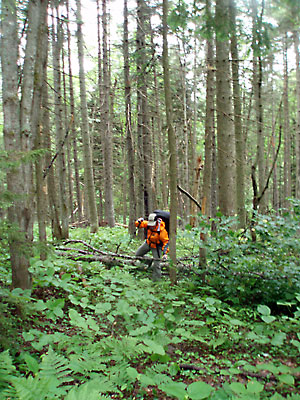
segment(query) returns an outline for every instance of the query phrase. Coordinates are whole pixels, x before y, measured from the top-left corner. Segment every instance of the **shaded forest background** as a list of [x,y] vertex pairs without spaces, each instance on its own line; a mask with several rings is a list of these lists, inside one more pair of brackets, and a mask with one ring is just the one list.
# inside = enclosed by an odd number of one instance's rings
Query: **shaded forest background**
[[[158,208],[171,210],[171,242],[176,240],[176,226],[197,225],[197,214],[201,213],[209,218],[219,215],[232,216],[237,215],[239,228],[253,228],[253,214],[290,210],[290,199],[300,199],[300,139],[299,0],[246,1],[220,0],[163,2],[138,0],[130,3],[118,1],[124,17],[116,32],[111,30],[110,2],[97,0],[93,17],[97,27],[93,43],[86,41],[82,27],[92,22],[83,19],[81,7],[88,8],[88,2],[38,0],[26,2],[2,0],[1,18],[2,116],[3,143],[1,147],[1,230],[9,239],[13,287],[29,288],[31,283],[28,271],[33,240],[34,222],[38,223],[39,243],[46,244],[49,238],[68,239],[70,227],[89,226],[91,233],[96,233],[99,225],[113,227],[116,223],[126,225],[131,235],[135,235],[133,220]],[[46,259],[46,247],[40,246],[40,257]],[[170,257],[176,259],[176,247]]]

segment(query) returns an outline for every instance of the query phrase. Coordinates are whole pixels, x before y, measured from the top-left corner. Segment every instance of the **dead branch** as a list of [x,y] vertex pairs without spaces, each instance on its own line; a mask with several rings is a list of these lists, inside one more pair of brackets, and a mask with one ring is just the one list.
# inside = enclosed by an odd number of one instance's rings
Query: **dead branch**
[[197,205],[200,210],[201,210],[201,206],[197,200],[189,193],[178,185],[177,186],[178,190],[182,192],[184,194]]

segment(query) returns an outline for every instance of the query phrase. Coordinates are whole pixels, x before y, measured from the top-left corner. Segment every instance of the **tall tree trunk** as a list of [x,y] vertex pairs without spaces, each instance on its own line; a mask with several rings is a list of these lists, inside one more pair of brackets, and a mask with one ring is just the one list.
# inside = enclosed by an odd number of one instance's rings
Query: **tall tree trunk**
[[104,130],[104,146],[105,190],[105,206],[106,218],[109,226],[113,227],[115,224],[114,206],[113,195],[113,150],[112,152],[113,141],[111,129],[109,100],[110,96],[110,80],[109,67],[108,46],[107,42],[108,38],[108,15],[107,11],[106,0],[102,0],[102,17],[103,39],[103,44],[102,42],[103,50],[103,91],[104,89],[103,98],[103,111],[102,115]]
[[[28,14],[28,22],[26,38],[25,56],[23,65],[22,78],[20,110],[21,136],[21,143],[23,154],[28,154],[33,148],[34,137],[32,135],[31,117],[32,111],[33,92],[34,80],[34,69],[36,54],[38,34],[39,14],[39,9],[38,0],[34,0],[28,3],[27,16]],[[33,180],[33,166],[31,161],[29,161],[24,163],[22,170],[23,172],[23,179],[26,195],[26,202],[28,225],[26,229],[29,236],[33,241],[33,208],[34,203]]]
[[83,219],[82,212],[82,205],[80,184],[79,167],[78,151],[77,144],[76,121],[75,110],[74,89],[73,82],[72,61],[71,50],[71,34],[69,25],[70,17],[70,10],[69,1],[67,0],[66,4],[67,10],[67,21],[68,19],[67,28],[68,57],[69,77],[69,88],[70,104],[70,108],[71,118],[73,118],[73,122],[71,126],[71,133],[73,152],[74,169],[75,183],[76,193],[77,211],[79,223]]
[[[56,139],[57,165],[57,169],[59,193],[60,216],[62,233],[62,238],[68,238],[69,234],[69,215],[67,193],[66,184],[67,186],[66,163],[64,139],[65,136],[63,128],[63,106],[62,99],[61,76],[60,56],[62,49],[62,30],[58,7],[56,9],[56,25],[54,18],[54,9],[52,20],[53,30],[52,34],[53,42],[53,69],[54,89],[55,111]],[[55,31],[55,26],[56,28],[56,34]]]
[[297,112],[296,127],[296,133],[295,131],[296,138],[295,142],[296,152],[296,169],[295,173],[296,177],[296,198],[300,200],[300,65],[299,42],[299,32],[295,30],[293,33],[294,48],[296,60],[296,95],[297,99],[296,108]]
[[205,154],[204,159],[203,183],[202,196],[202,212],[209,217],[211,216],[211,191],[212,169],[212,139],[214,128],[214,94],[215,78],[213,38],[212,29],[209,22],[211,19],[211,0],[206,0],[206,12],[208,24],[207,28],[209,32],[209,35],[206,41],[206,63],[207,67],[206,76],[206,100],[205,123],[205,146],[204,150]]
[[233,92],[234,112],[234,126],[235,136],[236,158],[236,196],[237,212],[239,220],[239,228],[245,228],[246,222],[245,197],[245,174],[244,170],[245,162],[245,140],[243,135],[242,122],[242,113],[240,89],[239,76],[239,61],[236,26],[236,7],[235,0],[230,0],[231,36],[231,45],[232,67]]
[[81,0],[76,0],[77,12],[77,41],[78,49],[79,71],[80,89],[81,111],[81,127],[83,143],[84,169],[86,192],[88,203],[89,220],[91,228],[91,233],[97,232],[98,228],[98,219],[96,203],[94,183],[93,170],[92,153],[89,129],[87,104],[85,80],[84,61],[84,55],[82,27],[81,6]]
[[139,125],[138,129],[139,141],[138,145],[142,145],[142,161],[143,165],[142,169],[143,173],[143,190],[144,212],[147,216],[153,209],[153,203],[152,184],[151,180],[152,176],[152,160],[151,137],[151,133],[149,123],[147,92],[147,73],[146,68],[147,64],[146,51],[146,36],[147,26],[146,21],[148,9],[144,0],[137,0],[137,60],[137,69],[138,77],[137,79],[139,96],[138,113]]
[[173,126],[173,112],[170,81],[169,61],[168,50],[168,27],[167,23],[168,11],[168,0],[163,0],[163,62],[164,82],[165,102],[168,134],[169,156],[170,157],[169,166],[170,202],[170,256],[171,260],[170,273],[170,279],[172,284],[176,284],[176,248],[177,226],[177,206],[178,202],[177,191],[177,149],[175,132]]
[[[41,133],[42,127],[42,107],[43,85],[45,84],[45,80],[48,56],[48,23],[47,14],[48,0],[43,0],[39,2],[39,25],[37,47],[37,53],[40,57],[36,57],[35,66],[35,71],[34,90],[32,108],[32,122],[31,122],[34,141],[34,149],[36,150],[45,148],[45,144]],[[41,157],[35,163],[36,191],[37,211],[37,215],[39,231],[39,241],[43,246],[40,251],[40,258],[44,261],[46,258],[46,253],[45,249],[47,236],[46,233],[47,209],[46,188],[43,177],[43,169],[45,166],[45,157]]]
[[235,191],[235,148],[233,126],[232,122],[231,89],[231,81],[229,57],[229,0],[217,0],[216,5],[216,68],[217,94],[217,132],[218,172],[219,198],[219,207],[223,215],[227,216],[235,214]]
[[291,156],[292,158],[291,149],[291,137],[290,133],[289,112],[289,98],[288,100],[289,92],[288,69],[287,46],[287,34],[286,32],[283,42],[283,53],[284,75],[284,79],[283,102],[284,126],[284,207],[287,208],[289,207],[289,203],[288,198],[291,197],[292,191],[292,186],[291,182],[292,178],[291,173]]
[[18,98],[18,32],[16,2],[9,0],[2,0],[1,7],[1,45],[0,49],[1,53],[2,79],[3,103],[3,112],[4,118],[3,129],[5,150],[10,160],[10,166],[6,170],[7,189],[14,198],[14,203],[8,208],[8,223],[10,228],[9,237],[10,260],[12,271],[12,288],[18,287],[26,289],[31,287],[31,281],[28,269],[29,265],[30,251],[26,253],[26,247],[30,247],[31,241],[29,225],[31,221],[31,216],[26,203],[26,186],[23,178],[22,165],[19,165],[19,158],[22,153],[21,128],[20,119],[20,104]]
[[136,218],[136,205],[135,192],[134,159],[133,137],[132,134],[132,123],[131,100],[130,68],[129,55],[129,48],[128,25],[128,7],[127,0],[124,0],[124,22],[123,29],[124,33],[123,40],[124,73],[125,91],[125,107],[126,129],[127,160],[128,170],[127,169],[128,183],[129,205],[129,218],[128,231],[131,236],[135,236],[135,227],[134,222]]
[[[252,34],[253,70],[253,89],[255,104],[256,130],[257,140],[257,152],[255,164],[258,166],[258,189],[261,193],[265,184],[265,167],[264,152],[265,140],[263,126],[263,115],[262,92],[262,79],[263,77],[261,51],[261,25],[262,15],[258,16],[257,5],[257,0],[252,0],[251,4],[252,10],[252,17],[253,21]],[[266,198],[264,197],[260,203],[259,210],[263,214],[266,210]]]

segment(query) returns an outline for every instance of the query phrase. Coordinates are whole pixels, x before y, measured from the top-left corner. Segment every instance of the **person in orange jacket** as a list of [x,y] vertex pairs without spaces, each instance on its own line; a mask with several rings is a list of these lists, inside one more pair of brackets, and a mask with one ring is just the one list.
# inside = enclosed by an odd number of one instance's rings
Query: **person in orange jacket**
[[165,260],[167,259],[167,254],[169,250],[169,239],[167,230],[165,228],[165,224],[160,217],[158,219],[156,213],[151,213],[147,221],[140,217],[135,223],[135,226],[139,228],[147,228],[147,233],[146,240],[138,249],[135,254],[137,256],[143,256],[151,250],[154,259],[152,265],[152,280],[156,281],[161,279],[161,272],[160,261],[161,255],[163,255],[162,259]]

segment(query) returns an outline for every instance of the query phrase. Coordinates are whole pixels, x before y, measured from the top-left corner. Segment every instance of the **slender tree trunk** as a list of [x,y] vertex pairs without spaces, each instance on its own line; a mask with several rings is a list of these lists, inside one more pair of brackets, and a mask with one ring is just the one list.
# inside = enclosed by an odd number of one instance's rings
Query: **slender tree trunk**
[[106,128],[105,123],[105,117],[103,121],[102,115],[102,111],[104,95],[103,77],[102,56],[101,29],[101,18],[102,20],[101,11],[100,0],[97,0],[97,41],[98,53],[97,57],[98,79],[98,89],[99,93],[98,108],[99,117],[100,121],[96,124],[97,128],[97,133],[94,138],[95,156],[94,164],[95,166],[95,178],[97,182],[97,190],[99,194],[99,215],[100,225],[104,225],[104,217],[105,213],[104,206],[104,199],[103,199],[105,190],[104,159],[104,132]]
[[88,203],[89,219],[92,234],[98,231],[98,221],[97,208],[96,204],[93,171],[92,153],[88,119],[88,114],[85,82],[84,59],[83,37],[82,30],[81,4],[81,0],[76,0],[77,10],[77,41],[78,49],[79,71],[80,88],[81,110],[81,125],[83,144],[84,167],[85,183]]
[[296,169],[295,173],[296,177],[296,198],[300,200],[300,65],[299,42],[299,31],[293,31],[294,48],[296,59],[296,95],[297,99],[296,108],[297,112],[296,125],[296,133],[295,131],[296,138],[295,142],[296,152]]
[[243,135],[242,122],[242,114],[241,99],[239,77],[239,60],[237,39],[236,26],[236,5],[234,0],[230,0],[230,5],[231,33],[231,45],[232,67],[233,91],[234,113],[235,149],[236,147],[236,196],[237,212],[239,220],[239,228],[245,228],[246,222],[245,197],[245,174],[244,170],[245,160],[245,140]]
[[[154,133],[154,137],[158,139],[154,142],[154,146],[158,146],[157,157],[154,157],[156,184],[155,190],[157,194],[157,198],[161,193],[161,197],[160,201],[164,210],[168,207],[168,189],[167,185],[165,181],[167,165],[168,161],[165,154],[165,145],[162,124],[162,120],[160,108],[161,107],[160,100],[160,96],[158,84],[156,63],[153,66],[154,92],[155,100],[154,125],[153,129]],[[154,34],[153,29],[151,29],[151,36],[152,58],[153,59],[157,58],[156,49],[155,51]]]
[[217,139],[218,162],[219,207],[223,215],[227,216],[235,214],[235,194],[236,190],[235,185],[235,151],[234,134],[232,121],[231,90],[231,81],[229,57],[229,42],[228,38],[229,30],[229,0],[217,0],[216,5],[216,27],[217,31],[216,50],[216,70],[217,92],[217,132],[218,140]]
[[[196,33],[194,33],[194,45],[193,80],[193,125],[190,131],[189,145],[189,149],[188,154],[190,154],[189,167],[189,177],[192,183],[192,194],[193,198],[198,199],[200,186],[200,166],[203,167],[201,157],[196,158],[196,145],[197,123],[197,109],[198,105],[197,102],[197,87],[199,76],[198,78],[197,68],[198,64],[197,59],[198,54],[197,37]],[[190,208],[190,222],[191,226],[195,226],[197,210],[195,203],[191,201]]]
[[124,28],[123,47],[124,67],[125,97],[126,136],[127,154],[127,161],[128,169],[127,173],[128,179],[129,208],[129,218],[128,231],[131,236],[135,236],[136,229],[135,228],[134,222],[136,218],[136,209],[135,186],[134,156],[132,128],[131,96],[130,72],[129,51],[128,23],[128,9],[127,0],[124,0]]
[[114,206],[113,195],[113,153],[112,151],[113,141],[111,129],[109,100],[110,96],[110,80],[109,69],[108,46],[107,42],[108,38],[108,17],[106,4],[106,0],[102,0],[102,17],[103,39],[103,44],[102,42],[103,50],[103,87],[104,91],[103,96],[103,112],[102,116],[104,128],[104,146],[105,190],[105,206],[106,218],[109,226],[113,227],[115,224]]
[[[48,54],[48,23],[47,14],[48,0],[43,0],[39,2],[39,25],[37,47],[37,53],[40,57],[36,57],[35,66],[35,70],[34,91],[32,109],[32,122],[31,122],[34,141],[34,149],[36,150],[45,148],[41,130],[42,130],[42,106],[43,86],[45,82]],[[43,169],[45,166],[45,157],[40,157],[35,163],[36,191],[37,211],[37,215],[39,231],[39,241],[43,246],[40,251],[40,258],[44,261],[46,258],[46,253],[45,249],[47,236],[46,233],[47,209],[46,188],[43,177]]]
[[[274,73],[273,68],[274,54],[270,55],[270,65],[271,87],[271,104],[272,126],[272,142],[271,140],[272,148],[272,157],[274,160],[276,153],[276,122],[275,113],[274,90]],[[278,214],[279,206],[279,197],[278,184],[277,163],[274,167],[273,176],[273,185],[272,192],[273,190],[272,199],[273,208]]]
[[284,126],[284,207],[289,209],[289,203],[288,198],[291,197],[292,191],[292,186],[291,182],[292,178],[291,173],[291,156],[292,158],[291,149],[291,137],[290,133],[289,112],[289,98],[288,100],[289,92],[288,70],[287,47],[287,34],[286,32],[283,42],[283,53],[284,75],[284,79],[283,102]]
[[[52,22],[53,28],[53,68],[54,90],[55,112],[56,138],[57,166],[57,171],[59,187],[59,204],[62,233],[63,238],[68,238],[69,232],[69,215],[67,193],[66,184],[67,186],[66,164],[63,123],[63,105],[62,100],[61,77],[60,55],[62,50],[62,32],[61,21],[60,21],[58,8],[56,8],[56,25],[54,21],[54,9],[53,12]],[[55,32],[55,25],[56,27],[56,35]]]
[[168,133],[169,155],[170,158],[169,165],[170,201],[170,256],[171,260],[170,275],[171,284],[176,284],[176,248],[177,226],[177,206],[178,202],[177,191],[177,152],[176,139],[173,124],[173,111],[171,94],[169,65],[168,46],[168,38],[167,40],[168,30],[167,20],[168,14],[168,0],[163,0],[163,63],[164,81],[165,101]]
[[[258,16],[257,5],[257,0],[252,0],[251,5],[252,9],[253,29],[252,27],[253,34],[252,42],[253,62],[253,89],[255,104],[256,127],[257,143],[257,152],[255,165],[258,165],[258,191],[262,192],[265,182],[265,166],[264,153],[265,139],[263,127],[263,116],[262,93],[262,79],[263,77],[261,51],[261,22],[262,16]],[[263,214],[266,210],[266,200],[265,198],[260,202],[259,211]]]
[[70,10],[69,1],[67,0],[66,7],[67,5],[67,18],[68,22],[67,27],[68,56],[69,78],[69,86],[70,106],[71,118],[73,118],[73,122],[71,128],[71,133],[73,152],[73,159],[75,182],[76,193],[77,211],[79,223],[83,219],[82,212],[82,205],[80,183],[79,168],[80,168],[78,156],[77,139],[76,126],[75,105],[74,95],[73,76],[72,67],[71,44],[71,36],[69,24],[70,18]]
[[1,57],[2,75],[3,109],[4,121],[3,125],[4,143],[5,149],[10,160],[11,167],[8,168],[6,173],[7,189],[15,199],[15,200],[8,210],[8,223],[11,230],[9,236],[10,259],[12,271],[12,287],[26,289],[31,287],[31,281],[28,269],[29,265],[30,252],[25,251],[26,247],[30,245],[31,239],[28,234],[28,228],[31,218],[26,206],[26,190],[22,172],[22,166],[19,165],[19,156],[22,150],[21,143],[20,108],[18,97],[18,38],[17,31],[18,29],[16,11],[16,2],[9,0],[2,0],[1,7]]
[[[206,63],[207,67],[206,78],[206,103],[205,126],[205,146],[204,150],[205,154],[205,158],[203,176],[202,205],[204,215],[211,217],[211,191],[212,169],[212,139],[214,128],[214,97],[215,75],[213,48],[213,37],[212,28],[208,25],[209,35],[206,41]],[[206,13],[208,22],[211,18],[211,0],[206,0]]]
[[151,137],[151,133],[149,123],[147,92],[147,74],[146,67],[147,63],[146,56],[146,36],[147,26],[146,22],[147,14],[147,8],[145,0],[137,0],[137,60],[138,77],[137,79],[139,96],[138,113],[139,125],[138,129],[139,141],[142,146],[142,161],[143,165],[142,169],[143,173],[143,190],[144,212],[147,216],[153,209],[153,203],[152,184],[151,180],[152,174],[152,160]]
[[[35,64],[38,35],[39,15],[39,9],[38,0],[34,0],[28,3],[28,24],[26,38],[25,56],[23,65],[22,78],[20,111],[21,131],[21,142],[23,154],[28,154],[33,148],[34,137],[32,136],[31,127],[31,121],[34,79],[34,68]],[[32,241],[33,239],[33,227],[34,201],[35,203],[33,188],[33,165],[31,161],[28,161],[24,163],[22,170],[23,172],[23,180],[26,194],[27,210],[27,232]]]

